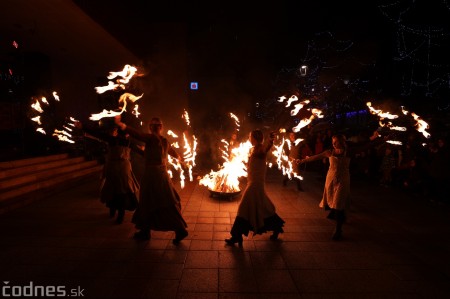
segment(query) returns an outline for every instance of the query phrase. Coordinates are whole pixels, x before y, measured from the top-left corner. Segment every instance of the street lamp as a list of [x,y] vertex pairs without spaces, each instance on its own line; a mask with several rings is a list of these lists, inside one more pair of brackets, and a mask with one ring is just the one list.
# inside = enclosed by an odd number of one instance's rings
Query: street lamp
[[305,75],[306,77],[308,67],[306,65],[302,65],[300,68],[300,75],[304,77]]

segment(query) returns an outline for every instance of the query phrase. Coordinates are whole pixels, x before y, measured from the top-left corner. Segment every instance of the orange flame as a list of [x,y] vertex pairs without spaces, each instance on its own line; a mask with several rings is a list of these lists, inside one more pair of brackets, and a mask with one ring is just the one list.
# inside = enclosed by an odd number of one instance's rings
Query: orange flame
[[[303,180],[303,179],[294,169],[294,165],[295,161],[291,161],[285,151],[285,144],[290,149],[292,145],[290,140],[286,139],[283,137],[280,145],[274,145],[274,149],[272,153],[276,158],[276,162],[278,169],[282,171],[282,173],[290,178],[294,177]],[[295,145],[299,143],[304,140],[300,138],[294,141]]]
[[230,116],[233,120],[234,119],[236,127],[238,127],[235,129],[239,131],[240,123],[239,118],[234,114],[230,112]]
[[54,98],[56,101],[60,101],[60,99],[56,91],[55,90],[52,94]]
[[[190,143],[191,143],[185,133],[183,133],[183,147],[185,150],[183,156],[184,163],[188,169],[189,176],[189,180],[193,182],[193,177],[192,172],[193,168],[196,164],[195,163],[197,144],[197,140],[194,134],[192,137],[193,139],[191,147]],[[185,177],[183,168],[181,163],[179,160],[169,156],[169,160],[170,165],[172,165],[175,170],[179,172],[181,188],[184,188],[185,184]],[[185,110],[182,116],[185,120],[187,125],[189,125],[189,115],[186,110]],[[174,138],[178,138],[178,135],[173,132],[172,130],[168,130],[167,133],[170,136]],[[178,143],[179,142],[175,142],[170,145],[176,148],[180,147]],[[173,175],[172,170],[168,173],[172,177]]]
[[119,103],[123,103],[123,108],[122,106],[121,111],[115,112],[117,111],[109,110],[109,111],[105,109],[101,112],[96,114],[92,114],[89,119],[95,121],[97,121],[105,117],[114,117],[123,113],[126,109],[127,104],[127,100],[132,100],[130,101],[134,102],[140,99],[143,95],[143,94],[140,96],[136,96],[132,94],[128,93],[125,93],[121,95],[119,99]]
[[31,105],[31,107],[40,113],[43,113],[44,111],[41,107],[41,106],[38,100],[36,100],[36,102]]
[[[292,102],[298,101],[298,97],[294,95],[292,95],[288,100],[285,107],[289,107],[290,106]],[[285,96],[281,96],[281,98],[280,96],[278,102],[283,102],[286,98]]]
[[122,77],[118,79],[117,79],[115,84],[113,81],[108,81],[108,85],[106,86],[99,87],[95,87],[95,90],[100,94],[105,92],[109,90],[115,90],[119,88],[125,89],[125,84],[129,83],[130,79],[136,74],[138,68],[128,65],[129,64],[125,65],[122,71],[118,72],[110,72],[107,78],[111,80],[117,77]]
[[184,118],[186,122],[187,126],[190,126],[190,121],[188,112],[185,110],[184,111],[184,112],[182,116],[182,118]]
[[429,138],[431,137],[430,133],[426,132],[426,128],[427,130],[429,127],[428,123],[426,122],[422,119],[416,114],[412,112],[411,114],[416,122],[415,126],[417,129],[417,131],[422,133],[424,137]]
[[292,130],[294,132],[298,132],[304,127],[310,124],[314,118],[323,118],[322,111],[318,109],[314,108],[310,109],[307,110],[311,110],[312,114],[309,118],[302,119],[297,126],[293,127]]
[[366,104],[368,107],[371,113],[380,117],[382,120],[386,118],[389,119],[394,119],[398,118],[398,115],[394,115],[389,112],[384,112],[381,110],[380,110],[373,108],[371,102],[367,102]]
[[243,143],[242,143],[236,148],[232,150],[231,160],[225,157],[225,161],[218,171],[211,170],[211,172],[199,179],[199,184],[208,187],[209,190],[222,193],[231,193],[240,191],[239,184],[239,177],[247,177],[247,169],[246,164],[248,160],[249,153],[252,146],[249,140]]
[[33,121],[34,121],[40,125],[42,124],[40,120],[40,116],[36,116],[36,117],[30,119]]

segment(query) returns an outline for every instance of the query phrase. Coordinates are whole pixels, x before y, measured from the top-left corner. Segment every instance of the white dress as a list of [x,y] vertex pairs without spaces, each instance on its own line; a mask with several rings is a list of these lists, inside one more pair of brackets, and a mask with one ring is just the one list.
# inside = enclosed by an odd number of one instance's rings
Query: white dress
[[335,155],[334,151],[329,158],[330,167],[327,173],[323,195],[322,199],[320,203],[320,207],[328,206],[332,209],[341,210],[345,210],[349,207],[350,203],[350,173],[349,169],[350,163],[350,158],[345,155],[339,156]]

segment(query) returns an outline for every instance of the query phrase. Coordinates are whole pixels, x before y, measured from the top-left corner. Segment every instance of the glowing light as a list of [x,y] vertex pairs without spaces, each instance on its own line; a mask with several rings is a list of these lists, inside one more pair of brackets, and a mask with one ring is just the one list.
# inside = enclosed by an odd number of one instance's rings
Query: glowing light
[[137,117],[135,118],[139,118],[140,113],[141,114],[138,109],[139,109],[139,105],[136,104],[134,108],[133,107],[133,112],[131,113]]
[[322,111],[318,109],[314,108],[310,109],[307,110],[310,110],[312,114],[311,115],[309,118],[302,119],[297,126],[293,127],[292,130],[294,132],[298,132],[304,127],[310,124],[314,118],[323,118]]
[[366,104],[369,108],[369,110],[371,113],[380,117],[380,119],[386,119],[384,118],[390,119],[394,119],[398,118],[398,115],[394,115],[389,112],[384,112],[381,110],[380,110],[373,108],[371,102],[367,102]]
[[211,170],[211,172],[199,179],[199,184],[207,187],[209,190],[221,193],[232,193],[240,191],[239,184],[239,177],[247,177],[247,169],[246,164],[248,160],[249,153],[252,146],[249,140],[244,143],[242,143],[237,147],[232,150],[231,160],[224,156],[225,161],[218,171]]
[[40,125],[42,124],[40,120],[40,116],[36,116],[36,117],[30,119],[33,121],[34,121]]
[[129,83],[130,79],[137,73],[137,68],[133,66],[126,64],[128,65],[125,65],[122,71],[118,72],[110,72],[108,76],[106,77],[109,79],[113,79],[117,77],[122,77],[122,78],[117,80],[118,83],[125,84]]
[[293,116],[297,115],[300,110],[306,105],[310,103],[310,101],[309,100],[305,100],[301,102],[302,103],[297,104],[294,106],[295,108],[291,110],[291,116]]
[[239,132],[240,123],[239,118],[237,116],[230,112],[230,116],[233,120],[234,119],[236,127],[236,131],[237,129]]
[[127,104],[127,100],[132,100],[130,101],[134,102],[140,99],[143,95],[143,94],[140,96],[136,96],[132,94],[128,93],[125,93],[121,95],[119,99],[119,103],[123,103],[123,106],[120,111],[107,110],[105,109],[101,112],[96,114],[92,114],[89,118],[90,120],[97,121],[103,118],[108,117],[114,117],[123,113],[126,109]]
[[56,91],[55,90],[52,94],[54,98],[56,101],[60,101],[60,99]]
[[42,129],[44,128],[37,128],[36,131],[41,133],[45,135],[46,135],[46,132]]
[[300,68],[300,74],[301,76],[305,76],[307,75],[307,71],[308,67],[306,65],[302,65]]
[[298,97],[294,95],[292,95],[288,100],[285,107],[289,107],[290,106],[292,102],[298,101]]
[[38,100],[36,100],[36,102],[31,105],[31,107],[40,113],[43,113],[44,111],[41,106]]
[[178,138],[178,135],[173,132],[172,130],[168,130],[167,133],[169,135],[175,138]]
[[182,118],[184,118],[186,122],[187,126],[190,126],[190,121],[188,112],[185,110],[184,111],[184,112],[182,116]]

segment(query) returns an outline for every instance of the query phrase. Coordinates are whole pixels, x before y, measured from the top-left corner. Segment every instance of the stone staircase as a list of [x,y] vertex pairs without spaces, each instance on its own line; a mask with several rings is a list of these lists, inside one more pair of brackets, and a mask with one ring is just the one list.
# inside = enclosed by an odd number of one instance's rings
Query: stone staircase
[[84,157],[70,157],[68,153],[55,155],[3,162],[0,162],[0,214],[12,209],[22,206],[34,200],[42,198],[58,192],[78,183],[82,180],[90,178],[94,176],[98,178],[103,166],[96,161],[86,161]]

